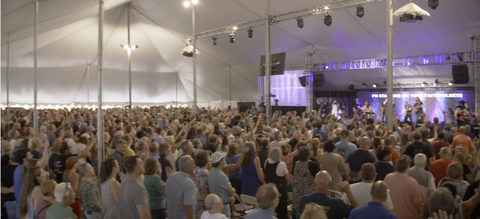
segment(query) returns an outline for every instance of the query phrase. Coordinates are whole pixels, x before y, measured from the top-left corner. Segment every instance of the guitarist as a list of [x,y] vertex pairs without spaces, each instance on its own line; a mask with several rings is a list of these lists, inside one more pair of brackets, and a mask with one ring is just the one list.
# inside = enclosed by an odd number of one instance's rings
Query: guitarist
[[421,118],[424,113],[423,108],[423,102],[418,98],[420,97],[416,97],[415,100],[416,102],[413,107],[414,107],[414,114],[415,112],[417,123]]
[[[382,104],[381,106],[382,118],[382,122],[385,123],[387,122],[387,115],[388,115],[386,111],[387,107],[388,99],[385,99]],[[392,109],[396,108],[395,107],[395,103],[393,101],[392,105]]]
[[412,105],[407,102],[409,101],[406,101],[405,104],[404,108],[405,110],[405,115],[404,122],[408,122],[407,121],[408,118],[410,122],[413,123],[412,118]]

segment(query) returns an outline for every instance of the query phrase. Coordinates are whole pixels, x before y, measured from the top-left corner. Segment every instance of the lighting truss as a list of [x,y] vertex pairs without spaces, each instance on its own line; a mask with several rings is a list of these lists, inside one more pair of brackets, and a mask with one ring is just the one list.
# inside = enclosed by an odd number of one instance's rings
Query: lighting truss
[[[433,65],[452,64],[467,63],[480,62],[480,51],[472,51],[468,52],[448,53],[429,55],[424,55],[393,58],[393,67],[403,67],[422,66]],[[381,59],[366,59],[343,62],[319,63],[313,64],[313,70],[325,72],[326,71],[359,70],[366,69],[378,69],[387,67],[387,61],[386,57]],[[301,70],[306,69],[306,65],[294,65],[290,66],[286,66],[285,70]]]
[[[471,88],[472,84],[471,83],[467,84],[460,84],[448,85],[448,83],[437,83],[439,84],[431,83],[426,83],[429,85],[423,86],[422,87],[423,82],[419,82],[415,83],[397,83],[393,84],[393,88],[395,89],[406,88],[424,88],[428,87],[437,88],[451,88],[453,87],[458,88],[462,87]],[[372,87],[370,86],[362,87],[361,84],[355,84],[354,87],[357,90],[384,90],[387,88],[383,86]]]
[[[270,24],[275,24],[279,22],[288,20],[292,20],[296,19],[300,17],[304,17],[328,13],[339,10],[343,10],[347,8],[367,5],[385,1],[386,0],[344,0],[323,5],[312,7],[294,11],[288,12],[282,14],[271,16]],[[218,35],[231,33],[238,30],[252,28],[252,27],[261,26],[266,23],[267,18],[262,18],[253,20],[240,23],[197,33],[197,39],[207,38]],[[235,30],[232,28],[234,27],[238,28]],[[186,38],[193,38],[190,36]]]

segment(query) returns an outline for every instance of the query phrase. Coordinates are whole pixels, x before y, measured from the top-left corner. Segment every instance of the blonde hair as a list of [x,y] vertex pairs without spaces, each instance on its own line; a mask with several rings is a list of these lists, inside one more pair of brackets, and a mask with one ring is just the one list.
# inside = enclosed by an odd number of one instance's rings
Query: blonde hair
[[53,180],[48,180],[44,182],[40,185],[40,187],[41,193],[45,196],[49,196],[53,197],[54,195],[55,186],[58,184]]
[[37,148],[41,142],[39,138],[36,137],[32,139],[31,142],[31,147],[29,147],[33,150],[37,149]]
[[300,219],[327,219],[326,213],[320,205],[313,203],[309,203],[307,204],[306,204],[303,212],[300,217]]
[[463,173],[463,167],[461,163],[457,162],[453,162],[449,164],[447,168],[447,176],[448,176],[453,179],[457,179],[461,177]]

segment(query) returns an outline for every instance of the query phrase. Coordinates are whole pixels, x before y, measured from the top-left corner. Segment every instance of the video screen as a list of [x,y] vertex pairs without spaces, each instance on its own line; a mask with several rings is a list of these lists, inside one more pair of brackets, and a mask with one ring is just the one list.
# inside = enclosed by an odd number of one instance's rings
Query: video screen
[[[415,97],[419,97],[423,104],[424,113],[428,114],[426,118],[432,121],[437,116],[441,122],[445,119],[447,123],[452,122],[454,112],[460,101],[464,101],[469,104],[472,111],[475,109],[475,101],[474,90],[468,90],[445,89],[441,90],[395,91],[393,93],[393,101],[395,104],[394,111],[395,115],[403,121],[405,114],[404,105],[405,107],[405,102],[409,102],[413,106],[415,103]],[[358,91],[357,96],[362,104],[363,105],[367,100],[373,108],[374,114],[381,110],[381,105],[386,98],[387,100],[387,91]],[[443,118],[442,111],[447,111],[446,118]],[[380,115],[375,118],[376,119],[380,119]],[[412,119],[416,119],[414,114]]]

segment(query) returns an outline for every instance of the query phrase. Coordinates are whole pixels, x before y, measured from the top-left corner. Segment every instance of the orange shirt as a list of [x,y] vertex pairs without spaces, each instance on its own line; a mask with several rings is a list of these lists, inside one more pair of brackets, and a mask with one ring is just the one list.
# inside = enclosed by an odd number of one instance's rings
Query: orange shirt
[[439,159],[431,163],[429,171],[434,177],[435,179],[435,185],[438,185],[439,181],[448,175],[445,173],[447,172],[447,168],[450,163],[454,162],[453,160],[442,158],[443,159]]
[[473,147],[473,144],[471,138],[468,136],[463,134],[459,134],[453,138],[453,145],[454,149],[456,146],[462,145],[463,146],[465,151],[465,155],[468,157],[470,154],[470,149],[474,148]]
[[393,166],[397,167],[396,166],[396,161],[399,157],[400,159],[400,156],[396,150],[392,149],[391,154],[392,152],[392,160]]

